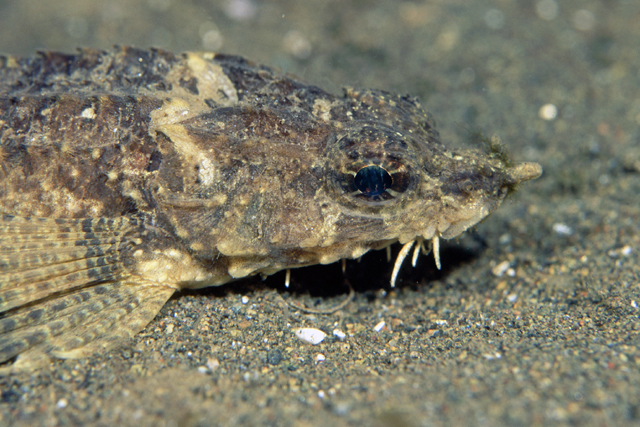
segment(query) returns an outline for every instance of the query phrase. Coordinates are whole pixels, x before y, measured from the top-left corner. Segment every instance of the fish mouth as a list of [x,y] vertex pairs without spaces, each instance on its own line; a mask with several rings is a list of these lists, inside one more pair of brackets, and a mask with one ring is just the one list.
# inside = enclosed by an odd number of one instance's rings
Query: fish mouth
[[513,192],[520,183],[537,178],[542,174],[542,168],[538,163],[530,162],[524,162],[505,169],[503,173],[503,179],[501,185],[502,189],[504,189],[498,197],[486,197],[457,211],[454,218],[444,216],[436,228],[426,230],[422,233],[422,237],[428,240],[437,235],[442,238],[447,239],[456,237],[464,232],[468,229],[481,221],[495,210],[500,204],[505,196]]
[[480,222],[496,209],[500,202],[487,202],[472,210],[472,214],[452,223],[444,230],[439,233],[441,238],[450,239],[458,236],[465,232],[466,230]]
[[[454,223],[450,223],[439,230],[436,226],[432,225],[421,235],[415,237],[404,244],[396,258],[390,281],[391,287],[395,287],[395,284],[398,274],[403,262],[408,255],[412,248],[414,248],[412,259],[412,264],[415,268],[417,258],[420,252],[427,256],[432,251],[437,269],[441,270],[441,265],[439,249],[441,238],[447,239],[455,237],[461,234],[470,227],[478,223],[493,211],[497,205],[497,203],[493,205],[485,204],[472,210],[473,213],[466,218],[458,221]],[[429,242],[427,247],[424,242]]]
[[[397,277],[403,262],[413,247],[412,265],[415,267],[418,254],[421,252],[426,255],[430,252],[433,252],[435,262],[438,269],[441,268],[439,249],[441,238],[447,239],[455,237],[461,234],[469,228],[482,220],[492,212],[501,202],[502,198],[491,202],[487,201],[470,209],[467,215],[463,218],[439,230],[433,225],[421,235],[404,243],[395,261],[390,281],[391,287],[395,287]],[[524,162],[508,168],[505,171],[505,178],[504,187],[508,188],[510,193],[519,183],[538,178],[543,172],[541,165],[533,162]],[[425,242],[429,242],[429,248],[425,247]]]

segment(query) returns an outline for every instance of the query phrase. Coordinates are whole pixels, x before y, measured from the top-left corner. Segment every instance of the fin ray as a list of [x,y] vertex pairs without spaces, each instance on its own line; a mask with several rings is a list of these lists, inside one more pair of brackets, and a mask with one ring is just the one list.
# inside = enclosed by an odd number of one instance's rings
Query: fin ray
[[85,247],[69,246],[61,246],[35,250],[23,249],[16,248],[6,253],[0,252],[0,274],[4,274],[16,271],[29,270],[42,266],[58,264],[78,260],[112,255],[118,252],[117,246],[110,242],[100,241],[93,245]]
[[[113,219],[105,218],[71,219],[29,218],[0,214],[0,364],[17,356],[16,369],[33,368],[50,356],[61,358],[82,357],[97,351],[114,347],[146,326],[175,291],[175,284],[160,285],[145,279],[130,270],[134,248],[142,243],[141,235],[143,228],[141,219],[125,217]],[[0,367],[1,374],[12,367]]]
[[[75,358],[84,357],[97,351],[111,349],[124,340],[131,338],[139,332],[151,321],[174,292],[172,288],[153,286],[137,286],[135,299],[130,299],[126,305],[122,304],[118,307],[113,307],[105,313],[101,313],[93,322],[62,336],[54,341],[51,353],[57,358]],[[114,324],[119,326],[113,329]]]
[[0,313],[4,311],[40,300],[55,294],[63,293],[101,282],[118,279],[123,273],[122,253],[132,248],[136,238],[133,226],[137,221],[131,218],[110,219],[106,218],[70,219],[26,218],[9,215],[0,215]]
[[81,320],[87,317],[83,310],[89,313],[100,311],[110,304],[118,302],[123,298],[123,293],[118,292],[119,281],[97,285],[89,289],[76,292],[53,299],[48,300],[32,306],[26,306],[0,319],[0,334],[17,331],[18,329],[45,324],[57,317],[66,317],[70,319],[77,317]]
[[123,267],[117,258],[101,261],[98,266],[92,259],[88,259],[62,264],[58,264],[10,274],[0,274],[0,312],[45,298],[51,295],[68,291],[108,280],[116,279]]
[[134,335],[151,321],[175,290],[171,288],[158,286],[127,280],[80,290],[74,294],[52,300],[25,311],[19,310],[9,313],[9,317],[0,319],[0,363],[27,351],[41,351],[59,358],[70,358],[83,348],[82,355],[91,354],[87,349],[110,349],[126,338]]

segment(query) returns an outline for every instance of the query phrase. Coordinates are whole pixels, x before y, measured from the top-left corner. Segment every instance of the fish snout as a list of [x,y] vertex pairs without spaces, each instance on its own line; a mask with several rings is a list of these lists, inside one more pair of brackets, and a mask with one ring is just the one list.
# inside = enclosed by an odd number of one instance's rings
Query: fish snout
[[538,178],[542,174],[543,170],[540,164],[533,162],[524,162],[511,167],[507,168],[506,172],[507,178],[507,185],[514,185],[530,180]]

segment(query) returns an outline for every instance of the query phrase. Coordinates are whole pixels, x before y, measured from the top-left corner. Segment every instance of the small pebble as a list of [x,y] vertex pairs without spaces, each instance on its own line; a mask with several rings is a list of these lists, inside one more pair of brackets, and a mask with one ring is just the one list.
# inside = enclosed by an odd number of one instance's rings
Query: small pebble
[[277,365],[283,360],[282,353],[279,349],[273,349],[267,352],[267,362],[271,365]]
[[316,345],[322,342],[326,336],[324,332],[318,329],[314,328],[300,328],[294,331],[295,334],[299,339],[303,341],[311,344]]
[[573,23],[575,28],[581,31],[587,31],[592,30],[595,25],[596,21],[596,17],[591,11],[584,9],[580,9],[574,13],[573,19]]
[[547,21],[551,21],[557,17],[559,8],[557,2],[554,0],[541,0],[536,3],[536,12],[539,17],[540,18]]
[[350,403],[346,402],[336,402],[334,406],[333,407],[333,413],[337,415],[342,417],[346,417],[350,413],[352,408]]
[[339,329],[334,329],[333,331],[333,335],[338,338],[338,339],[343,340],[346,338],[346,334],[342,331]]
[[563,223],[557,223],[553,225],[553,230],[556,234],[569,236],[573,234],[573,229],[567,225]]
[[218,359],[216,358],[208,358],[207,361],[206,365],[209,370],[211,371],[215,371],[220,365],[220,363]]
[[553,120],[557,117],[558,111],[557,107],[553,104],[548,103],[542,106],[539,110],[539,117],[545,120],[549,121]]
[[322,354],[317,354],[315,358],[316,364],[322,362],[326,359],[324,355]]
[[502,262],[493,267],[491,271],[495,276],[499,277],[503,276],[506,271],[510,268],[510,262],[506,260]]
[[498,30],[503,28],[505,24],[505,14],[501,11],[494,8],[487,11],[484,16],[485,24],[490,28],[494,30]]
[[283,46],[286,51],[293,56],[299,59],[307,59],[311,54],[312,48],[311,44],[307,38],[301,33],[297,31],[293,30],[288,32],[285,36],[283,40]]
[[380,321],[374,328],[374,331],[376,332],[380,332],[385,326],[387,324],[383,321]]
[[484,354],[483,357],[488,360],[501,359],[502,355],[500,353],[496,352],[495,354]]
[[242,304],[247,304],[249,301],[249,297],[247,296],[242,296],[241,300],[242,302]]
[[224,10],[227,16],[232,19],[238,21],[246,21],[254,17],[258,13],[258,8],[254,1],[250,0],[227,0]]
[[506,234],[501,235],[498,240],[500,244],[505,245],[511,243],[512,239],[510,234],[504,233]]

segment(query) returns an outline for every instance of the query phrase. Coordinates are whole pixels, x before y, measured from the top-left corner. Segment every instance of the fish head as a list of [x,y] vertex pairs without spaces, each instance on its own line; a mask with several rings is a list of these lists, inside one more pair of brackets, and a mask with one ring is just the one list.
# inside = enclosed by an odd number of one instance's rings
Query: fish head
[[475,149],[460,151],[449,150],[430,134],[411,128],[400,130],[381,123],[366,123],[351,130],[335,141],[333,149],[328,157],[326,190],[329,197],[341,207],[334,208],[333,215],[341,217],[333,234],[325,242],[359,239],[373,248],[394,240],[403,243],[417,239],[450,238],[456,237],[494,211],[519,183],[538,177],[542,171],[540,165],[533,163],[510,164],[506,159],[491,152]]
[[415,100],[378,91],[348,91],[343,99],[323,99],[315,103],[324,107],[308,111],[298,108],[261,108],[242,106],[220,108],[174,123],[157,127],[163,160],[158,168],[154,196],[157,201],[157,215],[197,259],[225,269],[233,279],[259,273],[270,274],[283,269],[360,257],[369,250],[382,248],[396,241],[403,243],[420,239],[454,238],[490,214],[519,183],[536,177],[542,172],[539,164],[527,163],[512,166],[503,157],[481,150],[452,151],[441,143],[431,118]]

